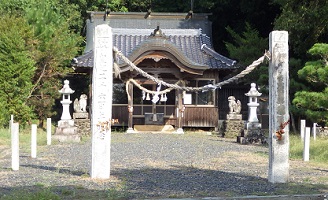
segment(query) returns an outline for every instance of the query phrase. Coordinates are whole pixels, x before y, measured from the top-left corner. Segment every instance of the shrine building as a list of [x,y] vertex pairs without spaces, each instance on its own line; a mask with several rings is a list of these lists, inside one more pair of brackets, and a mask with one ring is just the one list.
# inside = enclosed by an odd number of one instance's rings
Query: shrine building
[[[84,54],[73,59],[72,66],[76,72],[92,73],[93,65],[93,42],[94,28],[100,24],[107,24],[112,28],[113,36],[113,46],[123,53],[132,63],[145,72],[165,82],[190,87],[201,87],[207,85],[213,85],[220,81],[238,67],[235,60],[230,59],[216,52],[213,48],[211,39],[212,33],[212,25],[208,18],[210,14],[202,13],[158,13],[112,12],[107,15],[102,12],[90,12],[90,17],[87,21],[87,36]],[[183,91],[160,86],[155,82],[146,78],[120,59],[114,56],[115,62],[120,70],[120,77],[114,77],[112,117],[120,122],[114,126],[126,126],[131,129],[136,125],[171,125],[176,129],[187,127],[196,127],[217,128],[218,126],[220,108],[219,103],[219,89],[204,91]],[[167,91],[160,95],[156,103],[152,102],[153,95],[149,91]]]

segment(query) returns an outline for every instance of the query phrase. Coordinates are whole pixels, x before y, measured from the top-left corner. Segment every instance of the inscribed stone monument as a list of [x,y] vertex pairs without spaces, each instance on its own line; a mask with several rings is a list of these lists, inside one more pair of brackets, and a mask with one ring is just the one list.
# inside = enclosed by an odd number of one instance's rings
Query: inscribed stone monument
[[91,174],[91,178],[109,179],[110,175],[110,157],[111,135],[112,102],[113,68],[112,32],[112,29],[107,24],[104,24],[96,26],[94,36],[94,64],[92,80],[92,116],[91,120],[92,132],[92,155]]
[[[289,119],[289,109],[288,105],[289,101],[289,91],[288,46],[288,31],[274,31],[270,33],[269,41],[269,50],[271,53],[271,59],[269,65],[269,141],[269,162],[268,181],[272,183],[283,183],[288,182],[289,176],[289,126],[287,126]],[[282,134],[278,137],[277,137],[278,133]]]

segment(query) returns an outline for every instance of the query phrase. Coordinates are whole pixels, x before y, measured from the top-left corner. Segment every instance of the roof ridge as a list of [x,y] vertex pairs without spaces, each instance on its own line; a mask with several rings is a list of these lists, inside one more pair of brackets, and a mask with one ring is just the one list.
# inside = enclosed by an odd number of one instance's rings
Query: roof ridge
[[201,49],[204,53],[212,57],[216,60],[219,60],[224,63],[230,66],[232,66],[236,64],[236,61],[228,58],[215,51],[215,50],[207,46],[207,44],[202,44]]
[[[118,35],[150,35],[152,32],[153,34],[154,29],[138,29],[120,28],[112,28],[113,34]],[[178,35],[193,36],[198,36],[202,34],[202,29],[161,29],[164,34],[168,36]]]

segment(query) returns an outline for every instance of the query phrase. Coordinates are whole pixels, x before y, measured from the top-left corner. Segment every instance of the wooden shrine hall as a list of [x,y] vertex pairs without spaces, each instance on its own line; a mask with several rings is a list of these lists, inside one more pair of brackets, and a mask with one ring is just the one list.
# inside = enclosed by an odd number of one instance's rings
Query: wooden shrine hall
[[[103,12],[90,12],[90,17],[87,21],[87,39],[84,54],[73,59],[72,66],[76,72],[92,73],[93,63],[93,41],[94,29],[97,25],[106,23],[112,28],[113,36],[113,46],[123,53],[128,59],[145,72],[168,83],[191,87],[200,87],[218,82],[237,68],[236,62],[218,53],[213,49],[211,39],[212,32],[211,23],[208,19],[209,14],[200,14],[194,13],[190,16],[185,13],[146,13],[112,12],[105,16]],[[137,125],[172,125],[176,130],[180,130],[184,127],[204,127],[217,128],[219,117],[218,94],[217,90],[187,92],[164,87],[146,78],[117,57],[113,57],[120,70],[120,77],[114,77],[112,117],[120,122],[114,126],[127,126],[129,131]],[[166,91],[158,96],[158,101],[153,101],[155,91]]]

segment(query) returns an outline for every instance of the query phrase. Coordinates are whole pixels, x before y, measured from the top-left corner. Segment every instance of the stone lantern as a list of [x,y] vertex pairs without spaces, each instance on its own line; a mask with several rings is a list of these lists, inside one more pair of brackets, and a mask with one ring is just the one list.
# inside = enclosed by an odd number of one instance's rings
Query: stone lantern
[[79,142],[81,139],[79,135],[77,133],[77,129],[74,125],[74,120],[72,120],[69,107],[72,102],[70,98],[70,95],[74,93],[75,91],[70,88],[68,79],[67,81],[65,79],[63,88],[58,92],[62,94],[62,98],[61,103],[63,108],[62,112],[61,119],[62,120],[58,121],[58,126],[55,133],[53,137],[54,139],[59,141],[60,142]]
[[261,128],[261,125],[257,117],[257,108],[259,105],[258,101],[258,97],[262,95],[262,93],[259,93],[257,89],[256,90],[256,85],[255,83],[251,83],[251,88],[248,93],[244,94],[249,97],[249,103],[247,104],[249,108],[248,121],[247,126],[247,130],[254,128]]
[[[58,92],[62,94],[62,99],[61,103],[63,108],[62,113],[61,120],[73,121],[70,119],[72,119],[69,111],[69,107],[72,102],[70,99],[70,95],[74,93],[75,91],[71,89],[69,85],[69,81],[65,79],[63,88]],[[72,125],[74,125],[74,120],[73,123]]]

